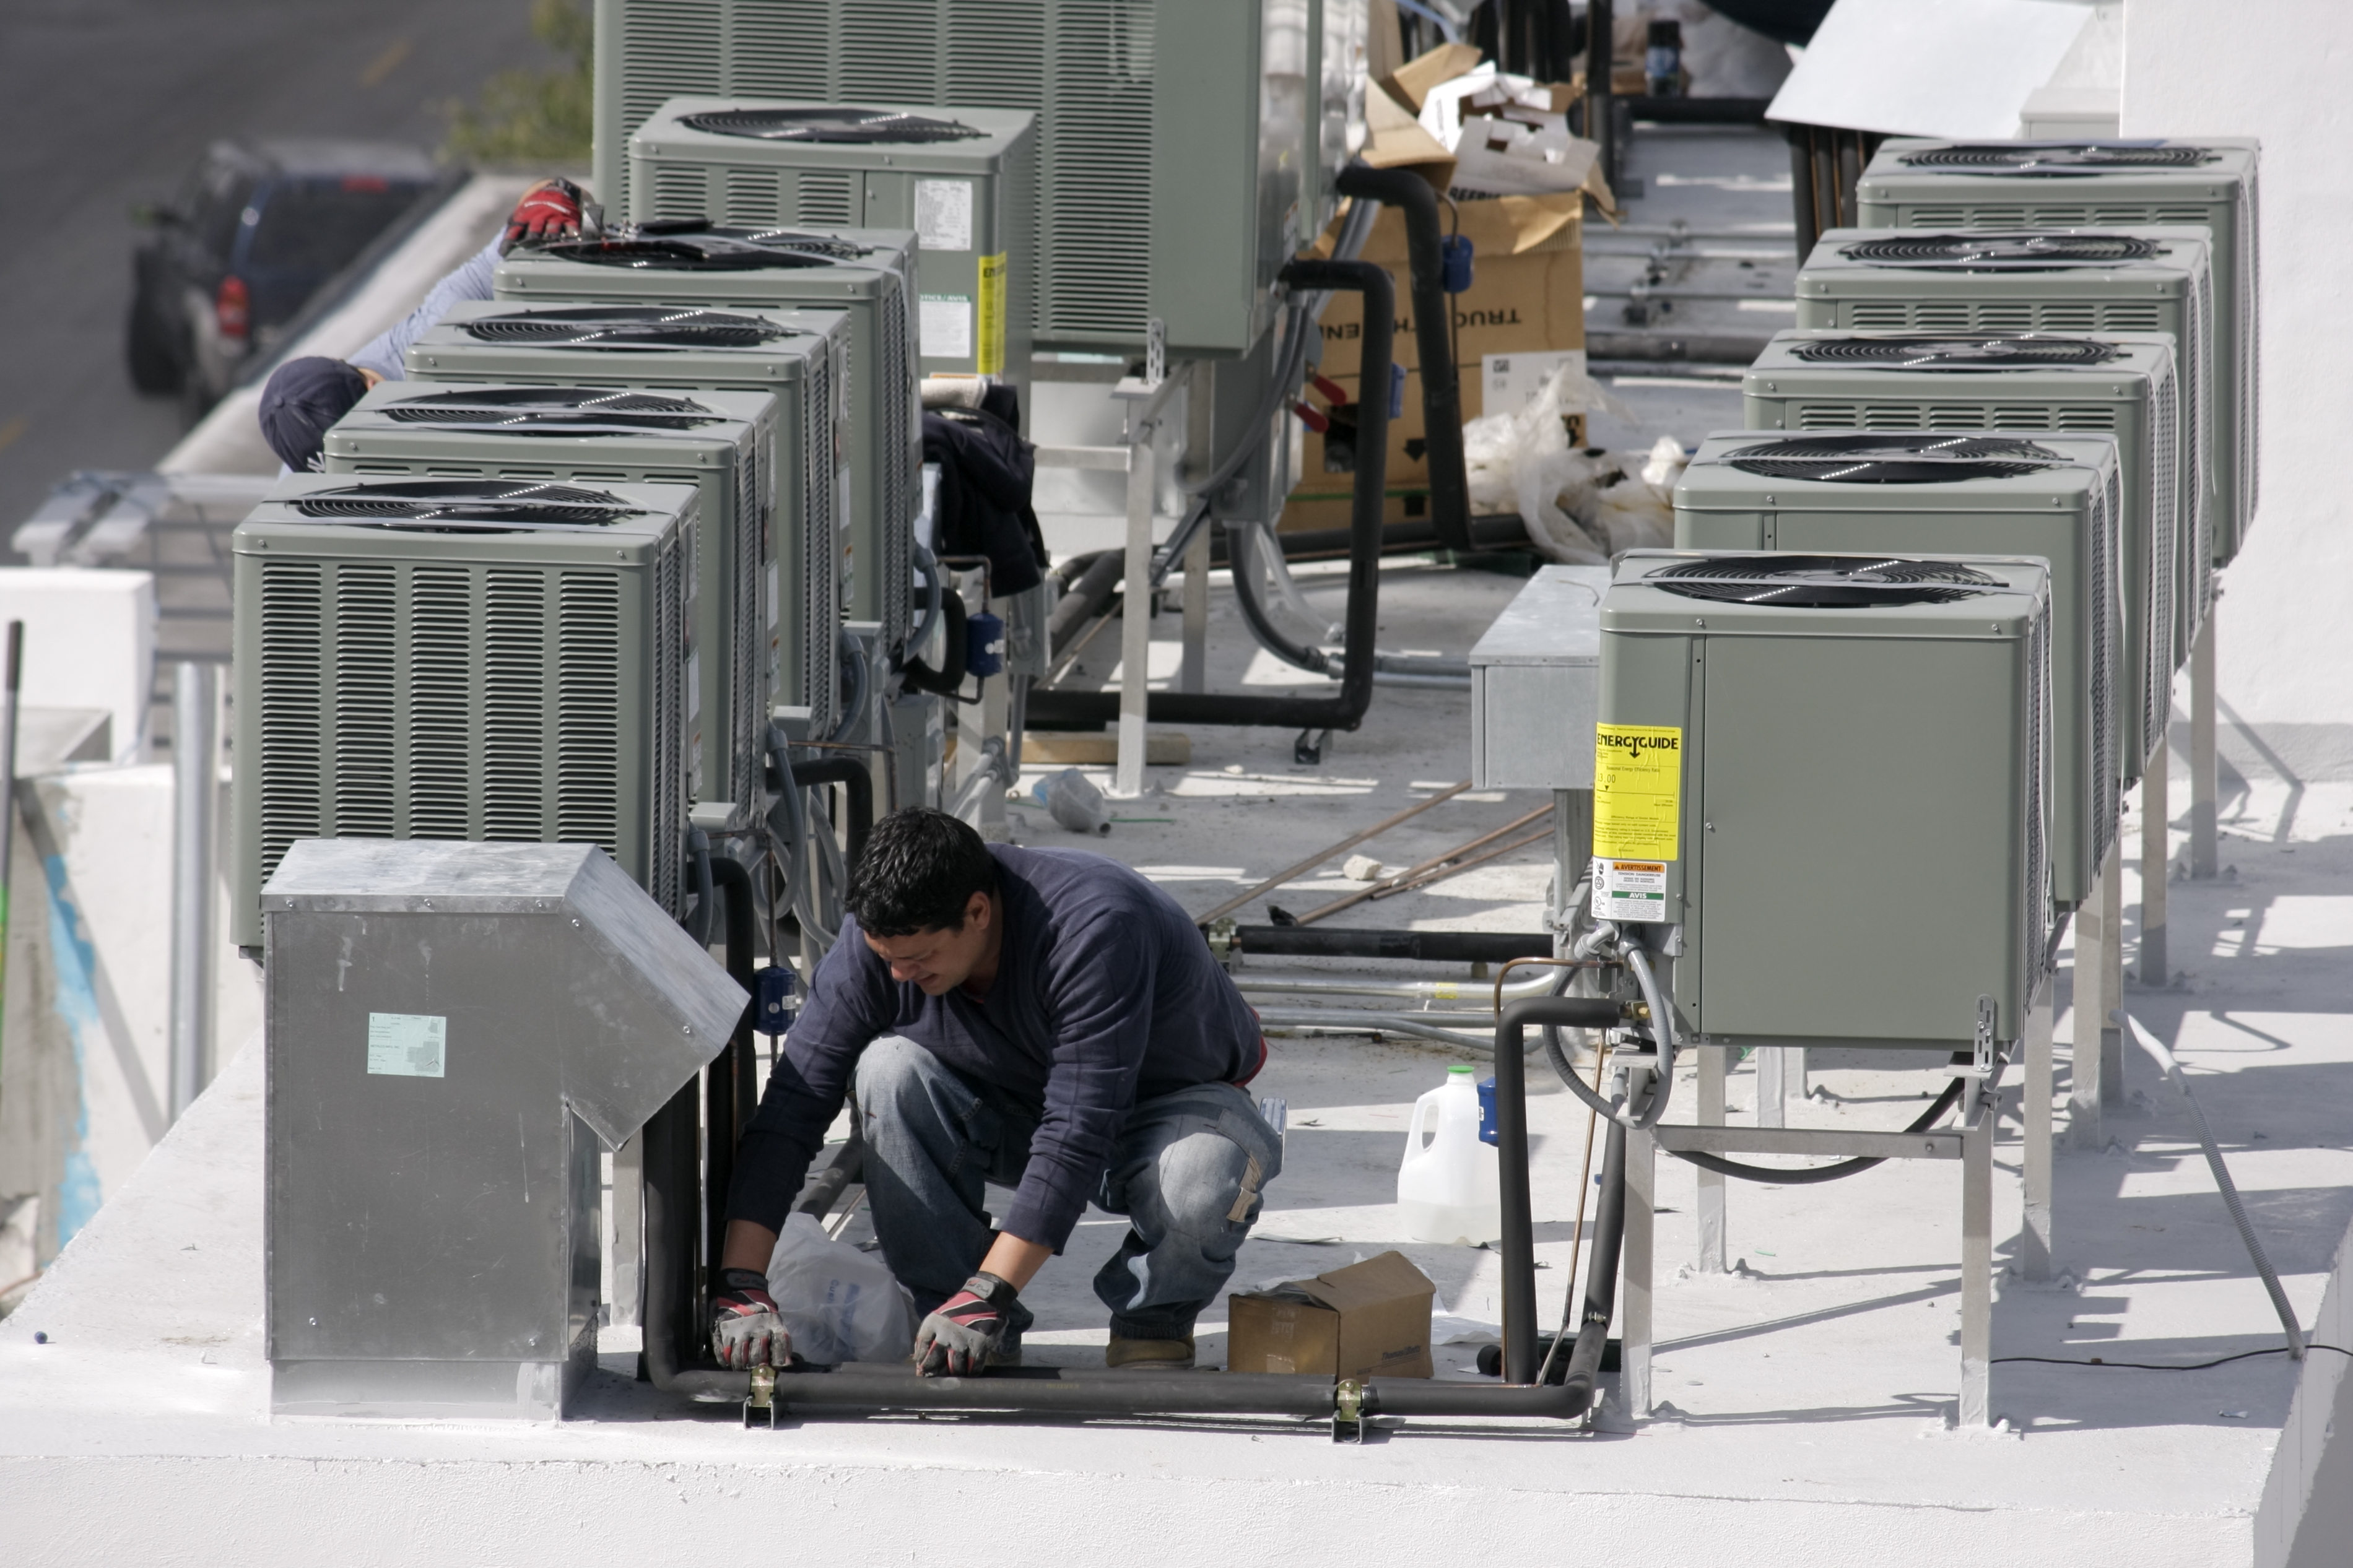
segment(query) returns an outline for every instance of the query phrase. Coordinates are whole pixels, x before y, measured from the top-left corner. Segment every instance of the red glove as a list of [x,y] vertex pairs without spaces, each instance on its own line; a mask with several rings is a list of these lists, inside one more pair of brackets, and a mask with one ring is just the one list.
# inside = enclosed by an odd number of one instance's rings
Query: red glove
[[502,249],[524,240],[541,244],[577,236],[581,226],[584,194],[569,181],[557,178],[545,182],[526,193],[511,213],[502,241]]
[[766,1277],[754,1269],[723,1269],[712,1300],[712,1337],[714,1354],[722,1366],[741,1371],[763,1363],[776,1366],[786,1364],[790,1356],[790,1341],[767,1287]]

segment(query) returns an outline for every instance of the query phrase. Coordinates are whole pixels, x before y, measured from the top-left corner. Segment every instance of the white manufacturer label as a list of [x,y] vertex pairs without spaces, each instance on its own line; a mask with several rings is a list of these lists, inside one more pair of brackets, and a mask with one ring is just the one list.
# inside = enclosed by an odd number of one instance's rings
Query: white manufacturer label
[[371,1074],[430,1078],[445,1077],[446,1016],[371,1013],[369,1016],[367,1071]]
[[1593,860],[1591,910],[1594,919],[1622,922],[1657,922],[1664,921],[1669,862],[1600,858]]
[[1578,377],[1585,374],[1587,354],[1585,350],[1489,354],[1482,357],[1482,416],[1515,412],[1535,398],[1564,363],[1573,365]]
[[972,300],[963,296],[923,295],[920,300],[919,330],[922,355],[926,358],[971,359],[974,350]]
[[974,193],[970,181],[918,179],[915,184],[914,214],[920,251],[968,252],[974,248],[973,231]]

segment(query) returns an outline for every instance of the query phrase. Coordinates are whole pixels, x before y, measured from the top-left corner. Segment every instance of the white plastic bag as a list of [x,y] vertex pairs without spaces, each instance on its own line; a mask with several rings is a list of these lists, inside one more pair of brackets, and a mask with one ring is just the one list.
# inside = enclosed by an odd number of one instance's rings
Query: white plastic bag
[[1672,542],[1672,487],[1682,460],[1681,447],[1667,437],[1646,458],[1569,447],[1564,417],[1571,413],[1604,411],[1625,418],[1627,412],[1573,362],[1565,363],[1522,407],[1469,421],[1464,427],[1466,474],[1474,514],[1519,514],[1534,544],[1553,561],[1574,564],[1605,564],[1618,552]]
[[769,1287],[796,1352],[807,1361],[821,1364],[904,1361],[911,1354],[915,1326],[912,1296],[893,1278],[880,1256],[828,1237],[813,1215],[797,1213],[788,1217],[768,1265]]

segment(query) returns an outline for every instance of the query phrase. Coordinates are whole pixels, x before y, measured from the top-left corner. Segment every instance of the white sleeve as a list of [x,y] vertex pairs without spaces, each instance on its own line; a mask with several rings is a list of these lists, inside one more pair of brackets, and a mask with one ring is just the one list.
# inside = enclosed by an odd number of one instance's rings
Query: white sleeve
[[440,279],[406,318],[366,344],[347,362],[360,369],[373,371],[389,380],[405,380],[405,353],[414,341],[433,325],[458,301],[491,300],[494,270],[499,259],[502,233],[456,269]]

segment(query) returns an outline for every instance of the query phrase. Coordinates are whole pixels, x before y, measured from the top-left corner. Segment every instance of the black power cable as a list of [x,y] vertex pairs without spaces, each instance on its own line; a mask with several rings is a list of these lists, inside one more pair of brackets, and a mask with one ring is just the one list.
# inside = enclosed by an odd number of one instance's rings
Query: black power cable
[[[1781,1184],[1817,1184],[1856,1174],[1884,1162],[1887,1157],[1861,1157],[1816,1167],[1784,1170],[1745,1164],[1698,1152],[1666,1150],[1675,1157],[1709,1171],[1747,1181]],[[1928,1130],[1958,1101],[1967,1080],[1956,1078],[1918,1119],[1902,1131],[1909,1134]]]
[[[2035,1356],[2003,1356],[1991,1358],[1995,1363],[2021,1363],[2110,1369],[2181,1372],[2208,1369],[2255,1357],[2289,1353],[2285,1345],[2242,1352],[2193,1363],[2156,1363],[2106,1361],[2099,1358],[2084,1360]],[[2306,1351],[2324,1350],[2353,1357],[2353,1350],[2317,1342],[2307,1342]]]

